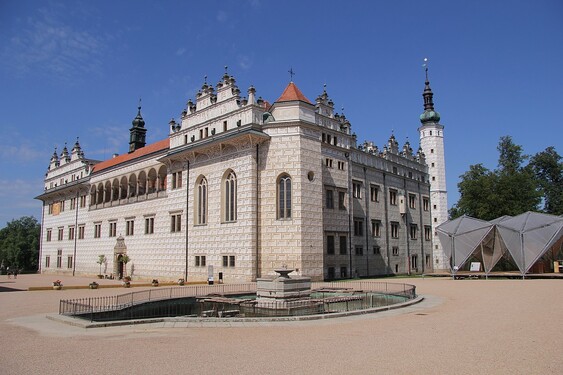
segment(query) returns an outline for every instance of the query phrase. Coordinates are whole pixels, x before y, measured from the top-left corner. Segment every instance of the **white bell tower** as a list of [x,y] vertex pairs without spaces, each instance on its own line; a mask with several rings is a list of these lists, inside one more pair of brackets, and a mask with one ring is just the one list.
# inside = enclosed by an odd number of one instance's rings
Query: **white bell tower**
[[424,104],[424,111],[420,116],[421,125],[418,130],[420,135],[420,147],[425,155],[428,168],[430,188],[430,199],[433,236],[432,244],[433,246],[434,270],[449,270],[449,261],[445,256],[444,251],[436,233],[436,227],[444,222],[448,220],[447,190],[446,183],[444,141],[444,126],[439,123],[440,119],[439,113],[434,110],[433,96],[428,77],[427,59],[425,59],[426,75],[425,87],[423,92]]

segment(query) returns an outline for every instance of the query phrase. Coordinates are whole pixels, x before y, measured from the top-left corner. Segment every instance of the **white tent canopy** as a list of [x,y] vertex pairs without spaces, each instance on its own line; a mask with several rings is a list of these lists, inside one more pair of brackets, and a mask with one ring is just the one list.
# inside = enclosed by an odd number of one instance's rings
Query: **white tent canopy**
[[488,274],[507,251],[510,255],[523,275],[547,252],[551,249],[559,250],[563,242],[563,217],[531,212],[527,212],[514,217],[504,216],[488,222],[466,216],[445,222],[436,229],[445,252],[451,259],[451,266],[455,270],[460,268],[473,256],[483,261],[484,270]]
[[497,224],[498,229],[519,269],[523,275],[555,244],[557,243],[563,234],[563,218],[551,215],[531,212],[525,213],[503,221]]

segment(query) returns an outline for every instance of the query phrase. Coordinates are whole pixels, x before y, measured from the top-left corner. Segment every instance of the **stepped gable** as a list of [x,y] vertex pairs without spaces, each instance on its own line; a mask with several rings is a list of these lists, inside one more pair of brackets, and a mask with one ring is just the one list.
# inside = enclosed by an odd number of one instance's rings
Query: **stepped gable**
[[159,151],[164,150],[169,148],[169,138],[153,143],[139,149],[138,149],[131,153],[126,153],[99,163],[94,166],[92,173],[96,173],[114,166],[142,157]]
[[292,82],[290,82],[281,95],[276,101],[277,102],[299,101],[303,101],[304,102],[312,105],[312,103],[307,99],[296,85]]

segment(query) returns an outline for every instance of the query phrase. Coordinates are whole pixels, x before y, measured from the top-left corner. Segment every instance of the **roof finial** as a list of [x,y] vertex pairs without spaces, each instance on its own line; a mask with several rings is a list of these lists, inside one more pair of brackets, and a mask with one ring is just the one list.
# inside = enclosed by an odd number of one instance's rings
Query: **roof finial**
[[290,69],[288,72],[290,75],[290,82],[293,82],[293,77],[295,74],[291,66]]
[[426,82],[429,82],[428,77],[428,58],[425,57],[423,60],[424,62],[422,66],[425,68],[425,74]]
[[141,101],[142,101],[140,96],[139,100],[138,109],[140,114],[141,105]]
[[207,75],[205,75],[204,78],[204,84],[207,84]]
[[228,74],[228,66],[226,65],[224,66],[225,72],[225,74]]

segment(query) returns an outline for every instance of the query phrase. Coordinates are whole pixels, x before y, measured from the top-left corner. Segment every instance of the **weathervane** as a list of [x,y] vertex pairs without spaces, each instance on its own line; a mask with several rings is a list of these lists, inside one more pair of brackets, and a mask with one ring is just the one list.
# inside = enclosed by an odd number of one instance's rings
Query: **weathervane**
[[426,80],[427,82],[428,80],[428,58],[424,58],[423,60],[424,62],[422,66],[425,68]]
[[293,77],[295,74],[292,68],[289,68],[291,69],[287,72],[290,74],[290,82],[293,82]]

